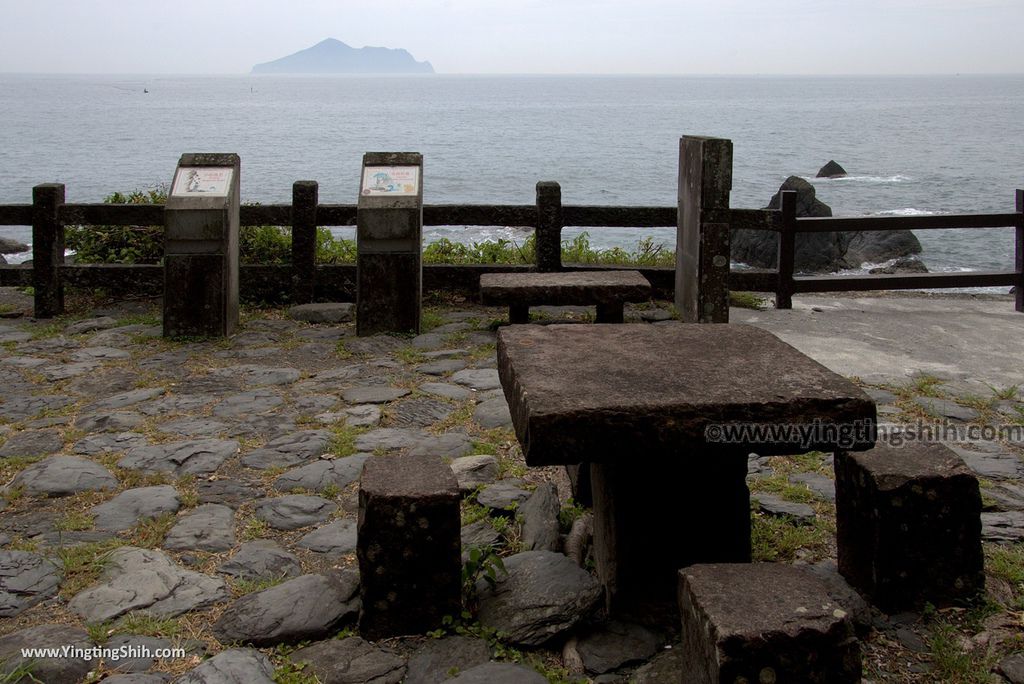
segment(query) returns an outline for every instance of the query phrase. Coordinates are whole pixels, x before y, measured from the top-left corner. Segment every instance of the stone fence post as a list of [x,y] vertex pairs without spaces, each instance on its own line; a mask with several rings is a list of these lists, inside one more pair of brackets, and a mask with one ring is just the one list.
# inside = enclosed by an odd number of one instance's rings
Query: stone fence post
[[65,185],[58,183],[39,184],[33,188],[32,229],[34,312],[35,318],[51,318],[64,313],[64,292],[60,270],[64,263],[65,241],[64,227],[59,216],[60,207],[65,203]]
[[535,235],[537,270],[541,272],[552,272],[562,270],[561,255],[562,208],[560,184],[553,181],[542,181],[537,183],[536,190],[537,223]]
[[675,290],[675,304],[684,322],[707,323],[728,323],[729,309],[728,281],[730,266],[730,217],[729,200],[732,176],[732,145],[731,140],[683,135],[680,142]]
[[775,303],[776,309],[792,309],[793,280],[795,257],[796,219],[796,191],[782,191],[780,200],[781,226],[777,241],[777,267],[778,273],[776,287]]
[[316,243],[318,196],[318,183],[314,181],[300,181],[293,183],[292,197],[292,299],[297,305],[314,302],[316,273]]
[[1024,190],[1018,188],[1015,193],[1016,201],[1016,210],[1019,215],[1017,225],[1015,229],[1015,268],[1018,274],[1018,279],[1015,292],[1015,309],[1019,312],[1024,312]]

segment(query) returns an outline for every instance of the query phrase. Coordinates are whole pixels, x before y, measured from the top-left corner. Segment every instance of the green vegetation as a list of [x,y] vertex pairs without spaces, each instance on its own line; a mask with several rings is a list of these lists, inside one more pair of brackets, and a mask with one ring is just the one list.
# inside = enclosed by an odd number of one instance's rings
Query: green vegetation
[[171,513],[165,513],[155,518],[143,518],[129,531],[128,535],[133,546],[150,549],[160,546],[163,542],[164,538],[176,521],[176,516]]
[[58,548],[55,552],[56,557],[62,567],[64,576],[60,589],[61,596],[70,598],[97,581],[108,561],[110,553],[118,547],[123,545],[124,541],[115,539],[66,547]]
[[337,457],[342,457],[349,456],[356,453],[356,437],[367,430],[362,427],[355,427],[342,423],[331,429],[331,438],[327,446],[327,452]]
[[797,550],[804,550],[809,556],[803,560],[818,560],[827,556],[834,530],[829,524],[818,518],[808,524],[796,524],[791,519],[755,513],[752,518],[751,532],[752,560],[760,562],[784,562],[789,563],[797,559]]
[[295,663],[289,660],[283,660],[275,669],[273,676],[273,681],[277,684],[319,684],[320,680],[311,670],[307,671],[309,663],[305,662]]
[[988,649],[965,650],[960,634],[954,625],[940,620],[932,628],[929,644],[931,650],[934,680],[954,684],[986,684],[992,681],[990,673],[996,659],[994,653]]

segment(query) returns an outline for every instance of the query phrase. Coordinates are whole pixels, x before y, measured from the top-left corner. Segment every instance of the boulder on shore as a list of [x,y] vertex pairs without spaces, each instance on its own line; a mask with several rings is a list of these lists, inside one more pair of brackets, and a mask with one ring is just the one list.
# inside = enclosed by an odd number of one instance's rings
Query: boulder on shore
[[920,260],[910,257],[902,257],[897,259],[892,263],[887,265],[870,269],[868,274],[928,273],[929,272],[927,268]]
[[29,246],[14,239],[4,237],[0,237],[0,254],[8,254],[25,252],[29,250]]
[[[876,263],[921,253],[921,244],[910,230],[890,231],[797,233],[795,244],[794,268],[797,273],[825,273],[847,268],[858,268],[864,262]],[[735,230],[731,233],[731,259],[756,268],[776,268],[778,261],[777,234],[769,231]],[[771,199],[766,209],[779,209],[781,202],[781,191],[792,190],[797,193],[796,217],[831,217],[833,212],[829,206],[817,198],[814,185],[799,176],[789,176]]]
[[844,168],[834,160],[831,160],[821,168],[815,176],[819,178],[833,178],[844,177],[848,175]]

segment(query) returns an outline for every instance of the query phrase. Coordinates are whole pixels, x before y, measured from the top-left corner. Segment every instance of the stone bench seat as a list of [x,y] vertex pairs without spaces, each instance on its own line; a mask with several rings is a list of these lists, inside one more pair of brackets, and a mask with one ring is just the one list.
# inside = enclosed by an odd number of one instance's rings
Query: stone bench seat
[[853,624],[845,609],[835,601],[824,584],[805,569],[776,563],[748,564],[698,564],[679,571],[678,599],[681,619],[682,681],[691,684],[735,684],[739,682],[791,682],[829,684],[853,684],[861,681],[862,667],[859,641],[855,637]]
[[650,299],[652,291],[650,284],[644,276],[636,271],[578,271],[551,273],[492,273],[480,275],[481,302],[486,305],[508,305],[510,323],[529,323],[529,306],[597,305],[597,323],[619,323],[623,321],[624,303],[644,301]]
[[913,442],[897,448],[884,443],[858,454],[838,452],[835,457],[838,567],[841,574],[885,613],[919,609],[927,603],[940,607],[969,602],[984,594],[983,553],[981,539],[981,499],[979,482],[957,454],[941,443]]

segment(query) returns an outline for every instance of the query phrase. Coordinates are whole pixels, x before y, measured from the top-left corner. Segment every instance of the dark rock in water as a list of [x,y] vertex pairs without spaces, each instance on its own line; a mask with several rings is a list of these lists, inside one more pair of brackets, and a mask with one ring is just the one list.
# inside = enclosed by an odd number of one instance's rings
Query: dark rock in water
[[[929,272],[926,266],[919,260],[915,258],[902,257],[895,260],[892,264],[882,267],[873,268],[869,270],[869,274],[886,274],[909,273],[925,273]],[[870,259],[865,259],[862,261],[870,261]]]
[[4,237],[0,237],[0,254],[8,254],[26,252],[30,249],[29,246],[16,240]]
[[[794,262],[794,270],[799,273],[815,273],[832,272],[845,268],[855,268],[866,262],[879,262],[920,253],[921,245],[912,232],[907,230],[858,232],[800,233],[796,235]],[[775,268],[777,264],[777,234],[769,231],[737,230],[731,232],[731,255],[733,260],[758,268]],[[767,209],[779,209],[781,202],[781,191],[792,190],[797,193],[796,217],[832,217],[831,207],[816,198],[814,186],[803,178],[790,175],[771,199]]]
[[844,177],[848,175],[844,168],[834,160],[831,160],[821,168],[815,176],[819,178],[831,178]]

